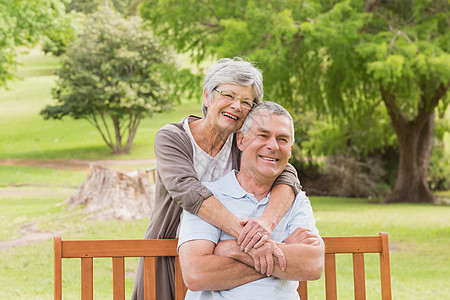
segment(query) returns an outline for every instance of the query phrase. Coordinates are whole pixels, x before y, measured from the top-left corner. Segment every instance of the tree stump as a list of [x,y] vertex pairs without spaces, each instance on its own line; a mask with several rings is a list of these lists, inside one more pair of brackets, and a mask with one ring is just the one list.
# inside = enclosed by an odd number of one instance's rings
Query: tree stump
[[69,209],[81,205],[85,205],[88,212],[96,213],[96,217],[102,219],[112,218],[129,220],[130,219],[150,218],[154,204],[154,188],[150,185],[146,170],[139,170],[136,176],[132,176],[105,168],[99,165],[91,164],[89,170],[88,175],[75,194],[70,197],[66,202],[69,206]]

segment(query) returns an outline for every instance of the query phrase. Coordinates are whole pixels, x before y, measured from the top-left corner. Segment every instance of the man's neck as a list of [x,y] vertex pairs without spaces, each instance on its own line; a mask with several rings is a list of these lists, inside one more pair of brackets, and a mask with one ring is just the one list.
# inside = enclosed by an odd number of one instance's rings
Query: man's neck
[[271,190],[273,184],[276,178],[272,179],[262,178],[257,178],[253,175],[247,172],[242,168],[236,176],[237,179],[242,188],[248,193],[253,194],[258,201],[259,201],[265,198]]

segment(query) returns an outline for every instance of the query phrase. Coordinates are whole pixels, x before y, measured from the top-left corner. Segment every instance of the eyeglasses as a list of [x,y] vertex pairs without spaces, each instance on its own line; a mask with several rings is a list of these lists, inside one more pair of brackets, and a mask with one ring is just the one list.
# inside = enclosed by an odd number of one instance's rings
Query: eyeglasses
[[239,99],[240,103],[242,109],[247,111],[251,110],[255,103],[251,100],[249,100],[241,99],[234,95],[230,92],[220,90],[216,88],[214,90],[221,94],[225,100],[230,103],[230,104],[235,102]]

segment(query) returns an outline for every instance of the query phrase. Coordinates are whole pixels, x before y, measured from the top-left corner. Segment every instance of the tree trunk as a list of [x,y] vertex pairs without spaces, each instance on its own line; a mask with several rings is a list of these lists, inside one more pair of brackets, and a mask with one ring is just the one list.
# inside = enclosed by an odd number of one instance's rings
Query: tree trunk
[[115,136],[115,144],[116,144],[114,153],[115,152],[117,154],[121,154],[126,153],[123,148],[122,143],[122,138],[121,134],[120,121],[118,117],[114,116],[112,119],[114,128]]
[[386,203],[404,202],[411,202],[416,203],[420,202],[431,203],[435,203],[435,198],[427,183],[427,175],[428,163],[431,155],[434,132],[434,113],[431,113],[423,124],[419,124],[416,122],[393,122],[397,134],[399,149],[399,166],[396,183],[393,191],[385,200]]
[[80,205],[85,205],[88,212],[94,213],[97,218],[135,219],[146,218],[150,218],[154,204],[154,190],[150,185],[146,171],[142,170],[138,171],[136,176],[134,177],[102,167],[98,165],[91,165],[87,177],[75,194],[66,201],[70,208]]

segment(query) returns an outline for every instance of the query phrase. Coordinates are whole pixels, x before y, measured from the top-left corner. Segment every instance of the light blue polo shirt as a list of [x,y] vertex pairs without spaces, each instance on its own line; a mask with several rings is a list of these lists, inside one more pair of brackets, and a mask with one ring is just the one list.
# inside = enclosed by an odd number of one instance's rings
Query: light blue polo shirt
[[[297,291],[298,281],[285,280],[272,277],[267,277],[232,289],[219,291],[201,291],[195,292],[188,290],[185,299],[194,300],[227,299],[233,300],[242,299],[248,300],[253,299],[257,300],[266,299],[281,299],[286,300],[299,299]],[[236,171],[233,170],[222,178],[214,182],[203,183],[225,207],[240,219],[250,217],[260,217],[263,213],[269,201],[270,194],[258,202],[253,194],[247,193],[240,185],[236,178]],[[303,191],[300,191],[295,200],[286,214],[280,221],[273,231],[271,238],[272,240],[282,242],[300,226],[310,229],[315,235],[320,236],[316,227],[311,205],[309,200]],[[178,246],[188,241],[200,239],[212,241],[216,244],[220,241],[224,240],[235,239],[235,238],[218,228],[206,222],[194,214],[184,211],[182,216]]]

